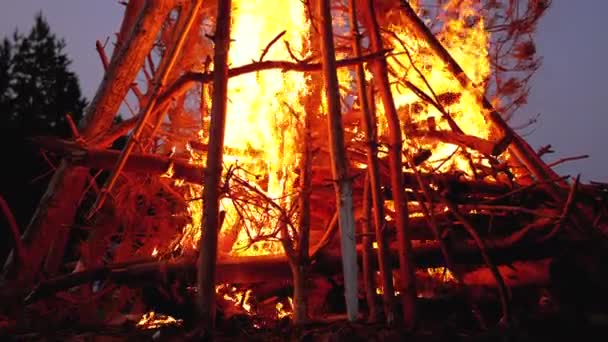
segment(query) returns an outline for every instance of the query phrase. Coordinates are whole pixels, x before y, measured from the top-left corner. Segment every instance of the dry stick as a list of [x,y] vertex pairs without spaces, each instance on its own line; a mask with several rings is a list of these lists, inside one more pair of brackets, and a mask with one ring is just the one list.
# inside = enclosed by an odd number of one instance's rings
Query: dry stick
[[589,158],[589,155],[585,155],[587,154],[583,155],[570,157],[566,157],[553,162],[547,165],[549,167],[553,167],[565,162],[572,161]]
[[276,43],[282,36],[286,34],[286,31],[284,30],[272,39],[267,45],[263,51],[259,59],[259,62],[262,62],[265,56],[274,43]]
[[320,0],[318,6],[318,18],[321,23],[321,50],[323,61],[322,66],[328,112],[328,134],[331,146],[331,154],[332,174],[335,180],[334,185],[337,206],[339,211],[339,218],[341,238],[341,245],[347,317],[350,322],[356,321],[358,315],[357,266],[355,227],[351,181],[348,175],[348,165],[347,161],[341,110],[339,87],[337,72],[331,12],[329,0]]
[[88,216],[91,217],[96,211],[100,209],[117,180],[124,166],[129,155],[138,141],[148,119],[158,101],[158,96],[165,85],[167,79],[176,62],[188,34],[197,16],[198,11],[202,5],[202,1],[197,1],[188,14],[189,18],[179,34],[179,38],[169,53],[162,62],[163,64],[157,75],[159,78],[151,91],[148,101],[138,114],[139,120],[132,134],[129,138],[123,150],[115,168],[110,174],[104,186],[92,207],[91,211]]
[[[366,180],[365,186],[370,188],[374,217],[374,227],[378,249],[377,254],[382,290],[383,288],[383,303],[386,321],[389,326],[393,324],[395,315],[394,294],[392,271],[388,263],[389,253],[385,235],[383,234],[384,220],[384,201],[380,189],[380,183],[377,137],[375,125],[375,112],[370,108],[374,100],[372,87],[370,87],[370,95],[368,100],[367,85],[365,79],[365,73],[361,64],[357,64],[356,69],[357,74],[356,79],[357,83],[359,100],[364,116],[363,122],[367,143],[367,162],[368,166],[369,186]],[[359,58],[362,54],[361,42],[360,41],[361,37],[358,29],[356,0],[349,0],[350,5],[349,9],[353,48],[355,57]],[[369,205],[364,201],[365,209]]]
[[[408,224],[407,197],[403,190],[402,167],[402,135],[400,123],[393,99],[388,78],[386,59],[373,60],[372,67],[374,77],[379,83],[379,89],[388,123],[390,144],[389,149],[390,175],[393,199],[396,211],[395,216],[399,254],[399,268],[403,321],[406,330],[413,330],[416,323],[416,297],[415,270],[411,255],[412,246]],[[373,51],[382,51],[381,37],[372,0],[367,0],[363,11],[365,24],[370,35],[370,44]]]
[[22,267],[27,267],[26,259],[26,252],[20,236],[19,229],[15,218],[11,211],[9,206],[4,197],[0,195],[0,208],[6,219],[8,224],[8,226],[11,231],[14,242],[14,247],[16,252],[18,265]]
[[312,250],[310,258],[315,259],[332,241],[338,229],[338,222],[339,212],[336,210],[330,221],[325,229],[325,232],[317,244]]
[[574,202],[575,194],[577,190],[580,180],[580,173],[572,184],[569,192],[568,197],[565,203],[561,214],[557,223],[553,229],[544,237],[539,241],[545,241],[553,237],[562,228],[570,213],[572,209]]
[[[440,250],[445,262],[445,266],[450,270],[451,270],[457,282],[458,286],[464,286],[463,276],[459,269],[454,262],[451,256],[447,246],[440,233],[439,226],[433,213],[432,207],[433,205],[432,198],[426,185],[423,180],[417,167],[411,162],[411,161],[407,161],[414,173],[417,182],[424,198],[424,201],[417,199],[420,204],[424,216],[427,221],[435,239],[439,244]],[[486,325],[482,317],[479,313],[480,311],[474,301],[470,300],[472,309],[479,321],[480,326],[485,330],[486,329]],[[431,206],[431,210],[426,206],[425,202]],[[410,156],[407,153],[406,156]]]
[[497,283],[500,300],[501,300],[502,312],[501,324],[509,324],[511,321],[511,311],[509,299],[509,293],[503,278],[496,265],[492,262],[490,257],[488,254],[485,244],[469,221],[460,213],[456,205],[446,198],[444,196],[443,201],[450,211],[463,226],[467,232],[474,240],[482,256],[485,263],[488,267],[493,275]]
[[[213,99],[211,111],[209,134],[209,142],[203,192],[202,235],[199,244],[199,256],[197,264],[197,271],[198,307],[202,322],[203,333],[211,333],[215,323],[215,275],[217,256],[217,243],[219,227],[219,206],[220,184],[223,160],[224,135],[226,123],[228,71],[228,61],[230,42],[231,0],[218,1],[217,9],[215,38],[215,47],[213,79]],[[202,1],[197,1],[197,8],[199,8]]]
[[363,280],[366,296],[366,300],[369,308],[368,315],[368,321],[374,323],[379,321],[380,313],[375,298],[376,281],[375,280],[375,269],[372,264],[373,252],[372,240],[371,236],[374,234],[371,227],[372,223],[371,217],[372,207],[372,201],[370,193],[370,173],[366,173],[364,184],[363,199],[362,203],[363,207],[362,228],[362,268]]

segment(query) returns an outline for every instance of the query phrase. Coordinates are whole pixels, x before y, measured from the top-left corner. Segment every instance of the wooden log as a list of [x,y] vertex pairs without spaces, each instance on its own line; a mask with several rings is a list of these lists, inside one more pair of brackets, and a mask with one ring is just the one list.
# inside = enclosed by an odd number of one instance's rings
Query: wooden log
[[[159,261],[151,258],[137,260],[132,262],[106,266],[73,273],[43,281],[30,291],[25,302],[32,303],[55,293],[78,285],[92,282],[96,280],[104,280],[124,285],[137,286],[154,281],[163,281],[168,277],[184,277],[191,278],[196,269],[195,259],[179,259],[172,261]],[[228,283],[249,284],[267,282],[291,281],[291,273],[286,256],[254,256],[252,257],[228,257],[218,259],[215,283],[220,284]],[[560,253],[566,245],[572,246],[578,243],[551,240],[542,242],[526,241],[508,247],[497,246],[491,242],[487,243],[488,253],[497,265],[511,264],[515,261],[530,261],[551,257]],[[311,264],[311,276],[331,276],[342,273],[341,258],[339,249],[331,249],[318,254]],[[444,265],[443,258],[438,242],[429,242],[422,244],[413,244],[414,261],[418,268],[439,267]],[[476,269],[483,261],[473,241],[465,241],[452,246],[453,262]],[[20,301],[29,290],[22,288],[16,289],[5,289],[0,294],[1,299],[8,302]],[[389,263],[393,269],[398,267],[398,253],[396,247],[393,243],[389,259]],[[357,253],[361,263],[361,253]]]
[[339,216],[339,221],[345,290],[345,295],[348,320],[353,323],[358,317],[358,293],[355,230],[355,223],[353,209],[353,199],[351,182],[348,172],[348,165],[346,157],[346,150],[344,136],[344,129],[341,117],[341,107],[333,33],[332,18],[329,0],[320,0],[318,4],[318,18],[320,22],[321,42],[321,52],[323,60],[322,67],[328,111],[328,133],[331,149],[331,158],[332,172]]
[[[182,179],[188,182],[199,184],[203,181],[204,169],[202,166],[190,163],[188,159],[182,158],[173,158],[161,155],[136,153],[132,153],[129,157],[123,170],[124,172],[143,173],[160,175],[164,174],[171,175],[171,178]],[[60,155],[73,165],[85,166],[89,168],[96,169],[111,170],[116,164],[121,152],[117,150],[109,150],[93,148],[88,148],[77,143],[52,137],[37,137],[32,139],[32,141],[47,150]]]
[[[537,187],[514,187],[510,185],[497,182],[469,180],[456,173],[434,175],[422,174],[421,176],[425,184],[440,186],[448,191],[472,198],[482,198],[486,199],[497,196],[504,196],[511,192],[516,193],[520,190],[529,198],[534,198],[536,202],[542,202],[550,199],[545,192]],[[171,174],[173,179],[181,179],[187,182],[199,184],[203,181],[204,169],[201,165],[191,164],[187,158],[171,157],[160,155],[133,153],[127,161],[124,171],[137,173],[160,174]],[[31,140],[45,150],[58,154],[74,165],[85,166],[89,168],[109,170],[114,166],[120,153],[119,151],[87,147],[74,142],[51,137],[36,137]],[[329,175],[331,171],[316,164],[313,168],[313,191],[312,196],[328,196],[322,190],[331,190]],[[403,175],[404,188],[418,191],[419,187],[414,175],[406,171]],[[352,185],[357,189],[362,189],[364,176],[356,176]],[[390,184],[390,179],[387,172],[380,172],[381,184],[386,185]],[[600,191],[588,190],[591,195],[601,194]],[[366,171],[359,169],[360,174]],[[367,161],[364,156],[363,162]]]
[[433,142],[443,142],[469,148],[480,152],[485,155],[492,155],[496,144],[492,142],[475,136],[458,133],[456,132],[440,130],[426,130],[406,129],[407,138],[417,138],[422,141]]

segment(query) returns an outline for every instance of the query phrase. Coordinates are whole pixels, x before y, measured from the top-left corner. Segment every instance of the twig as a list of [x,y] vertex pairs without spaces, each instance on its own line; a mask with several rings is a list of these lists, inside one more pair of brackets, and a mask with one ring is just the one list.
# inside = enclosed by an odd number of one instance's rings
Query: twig
[[450,127],[454,132],[463,134],[463,132],[451,116],[447,112],[441,104],[438,99],[436,94],[427,79],[419,68],[415,64],[412,56],[409,50],[404,42],[400,39],[396,33],[391,31],[391,33],[396,40],[398,41],[403,48],[409,60],[412,67],[423,81],[433,96],[433,100],[423,91],[409,81],[405,79],[405,84],[417,95],[424,101],[426,101],[433,105],[437,110],[441,113],[448,123]]
[[291,49],[290,45],[288,41],[284,41],[285,46],[288,53],[292,59],[299,63],[308,63],[314,57],[310,56],[304,59],[301,59],[295,56],[295,55]]
[[497,283],[502,309],[502,314],[501,323],[511,323],[511,312],[509,300],[508,290],[504,281],[496,265],[492,261],[487,251],[485,244],[469,221],[460,213],[457,206],[445,197],[442,199],[446,205],[457,220],[461,222],[462,225],[475,242],[486,264],[491,271]]
[[532,188],[539,186],[539,187],[548,183],[555,183],[560,182],[566,180],[570,176],[562,176],[557,178],[553,179],[538,181],[533,183],[516,189],[500,196],[484,201],[483,203],[489,203],[496,202],[514,195]]
[[73,137],[75,141],[81,143],[85,143],[84,139],[80,134],[77,127],[70,114],[66,114],[66,121],[67,121],[71,131]]
[[17,223],[15,218],[6,201],[2,195],[0,195],[0,207],[7,221],[9,228],[11,231],[14,242],[15,249],[19,263],[22,267],[26,267],[26,255],[25,248],[21,240],[20,231]]
[[577,160],[584,159],[588,158],[590,156],[585,154],[585,155],[576,156],[563,158],[553,162],[547,165],[549,167],[553,167],[560,164],[565,162]]
[[264,49],[258,61],[258,62],[262,62],[265,56],[268,52],[271,47],[284,35],[286,34],[286,30],[285,30],[281,32],[278,35],[270,41]]
[[563,210],[561,214],[557,223],[550,233],[549,233],[540,240],[544,241],[552,237],[562,228],[570,213],[574,203],[575,194],[577,190],[579,184],[580,178],[580,173],[572,184],[565,204],[564,205]]
[[550,144],[548,145],[542,146],[538,151],[537,153],[539,157],[543,156],[544,154],[553,153],[555,152],[552,150],[552,146]]

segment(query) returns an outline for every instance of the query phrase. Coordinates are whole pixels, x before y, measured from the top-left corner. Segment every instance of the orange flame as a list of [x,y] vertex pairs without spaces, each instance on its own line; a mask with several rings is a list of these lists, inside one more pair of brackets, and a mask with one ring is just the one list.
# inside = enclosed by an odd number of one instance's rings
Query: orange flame
[[[401,78],[405,78],[432,98],[437,95],[438,101],[452,117],[465,134],[474,135],[481,138],[489,138],[491,130],[484,117],[484,110],[476,100],[474,94],[462,88],[460,84],[446,68],[443,62],[432,53],[426,42],[418,39],[403,27],[394,26],[389,29],[395,33],[391,40],[395,56],[388,60],[390,68]],[[446,18],[438,38],[473,81],[477,91],[485,92],[484,83],[491,71],[488,55],[489,35],[485,30],[483,18],[478,16],[474,0],[452,0],[445,5],[446,9],[457,5],[459,15],[454,18]],[[442,116],[441,112],[432,106],[420,106],[421,101],[415,93],[397,84],[398,79],[392,77],[392,87],[395,103],[399,110],[402,121],[406,127],[423,125],[428,118],[435,118],[437,129],[449,129],[448,122]],[[438,165],[456,151],[457,146],[439,142],[431,145],[422,143],[419,147],[431,150],[433,164]],[[455,168],[472,175],[467,158],[457,155],[438,169],[440,172]],[[412,141],[407,143],[411,148]],[[408,52],[412,59],[408,58]]]
[[143,315],[139,322],[136,325],[138,328],[147,330],[150,329],[155,329],[163,327],[172,326],[181,326],[183,322],[181,319],[176,319],[171,316],[166,315],[158,314],[152,311]]

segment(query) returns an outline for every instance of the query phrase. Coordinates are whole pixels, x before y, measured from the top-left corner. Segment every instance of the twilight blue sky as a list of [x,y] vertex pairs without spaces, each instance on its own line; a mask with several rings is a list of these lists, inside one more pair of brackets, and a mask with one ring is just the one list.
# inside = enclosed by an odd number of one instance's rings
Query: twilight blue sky
[[[608,11],[608,0],[553,0],[553,4],[541,22],[536,36],[537,50],[543,58],[543,65],[534,77],[528,105],[518,112],[512,122],[513,126],[525,122],[537,113],[541,114],[539,122],[524,132],[527,140],[535,149],[546,144],[551,144],[556,152],[546,157],[548,162],[564,157],[589,153],[590,158],[565,164],[556,168],[558,173],[575,175],[581,172],[583,179],[608,182],[608,154],[604,146],[608,139],[608,111],[606,107],[608,96],[608,39],[605,34],[604,16]],[[27,32],[32,24],[35,13],[41,10],[49,22],[52,30],[67,41],[67,51],[73,60],[72,69],[79,75],[84,94],[87,98],[91,99],[102,77],[102,69],[95,47],[96,40],[114,39],[113,34],[118,29],[122,16],[123,7],[115,0],[0,0],[0,36],[10,35],[17,27],[22,32]]]

